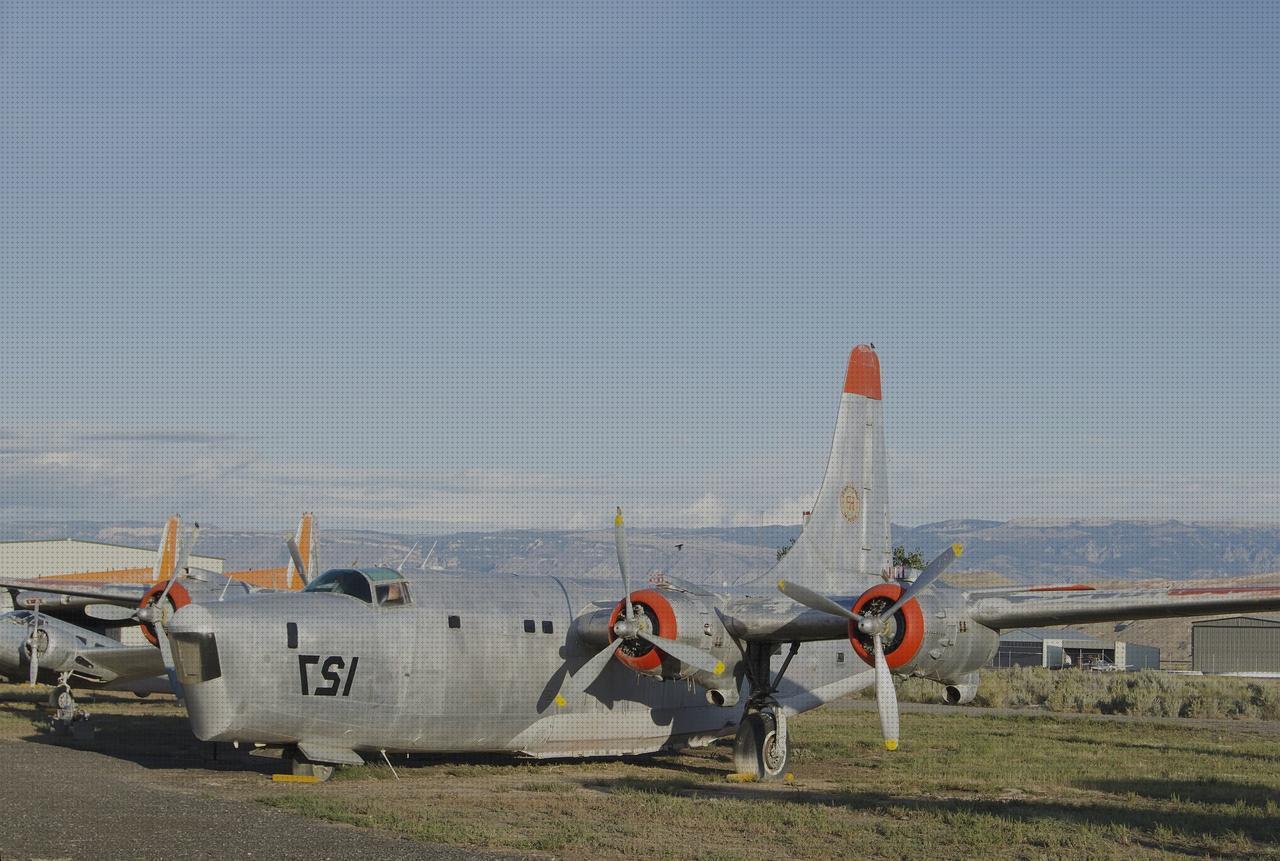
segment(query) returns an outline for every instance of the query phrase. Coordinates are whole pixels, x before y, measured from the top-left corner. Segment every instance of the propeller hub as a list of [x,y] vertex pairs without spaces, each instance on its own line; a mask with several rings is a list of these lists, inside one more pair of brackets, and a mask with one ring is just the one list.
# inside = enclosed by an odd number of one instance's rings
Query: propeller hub
[[876,616],[864,617],[857,625],[858,630],[865,636],[872,637],[878,634],[883,635],[887,634],[888,624],[889,619]]
[[620,618],[614,626],[613,631],[618,638],[625,640],[635,639],[642,633],[652,633],[652,626],[647,614],[637,611],[632,619]]

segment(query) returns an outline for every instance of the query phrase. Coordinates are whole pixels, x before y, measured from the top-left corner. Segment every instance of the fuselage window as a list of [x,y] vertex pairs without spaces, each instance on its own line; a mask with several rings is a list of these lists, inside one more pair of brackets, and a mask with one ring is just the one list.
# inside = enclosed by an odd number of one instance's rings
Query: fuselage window
[[451,629],[460,629],[460,617],[456,615],[449,615],[448,618],[448,627]]
[[536,633],[536,628],[535,621],[531,619],[527,619],[523,621],[524,633]]
[[541,622],[542,630],[543,634],[552,634],[554,630],[553,626],[553,622],[549,620],[545,620]]
[[408,603],[407,584],[397,583],[379,585],[376,587],[377,591],[378,603],[385,606],[401,606]]

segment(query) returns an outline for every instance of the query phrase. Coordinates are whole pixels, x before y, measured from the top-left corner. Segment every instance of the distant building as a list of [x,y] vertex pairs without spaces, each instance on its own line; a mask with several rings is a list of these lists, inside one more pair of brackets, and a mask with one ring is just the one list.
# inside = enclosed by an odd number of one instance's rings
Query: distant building
[[1216,674],[1235,673],[1269,675],[1280,674],[1280,618],[1255,616],[1238,616],[1192,623],[1192,670]]
[[1121,641],[1102,640],[1078,630],[1066,628],[1022,628],[1008,631],[1002,635],[991,665],[995,667],[1036,666],[1059,668],[1066,666],[1085,667],[1096,665],[1109,665],[1121,669],[1154,669],[1159,667],[1160,653],[1157,647]]

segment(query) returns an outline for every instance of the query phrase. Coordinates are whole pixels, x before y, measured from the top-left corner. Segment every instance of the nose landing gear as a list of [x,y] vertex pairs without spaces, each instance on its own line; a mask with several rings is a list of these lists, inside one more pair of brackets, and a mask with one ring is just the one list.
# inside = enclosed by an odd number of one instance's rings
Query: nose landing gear
[[70,673],[60,673],[57,684],[50,693],[47,702],[48,706],[54,713],[50,723],[54,731],[68,736],[77,741],[85,741],[92,737],[93,729],[88,720],[90,715],[78,706],[69,683]]

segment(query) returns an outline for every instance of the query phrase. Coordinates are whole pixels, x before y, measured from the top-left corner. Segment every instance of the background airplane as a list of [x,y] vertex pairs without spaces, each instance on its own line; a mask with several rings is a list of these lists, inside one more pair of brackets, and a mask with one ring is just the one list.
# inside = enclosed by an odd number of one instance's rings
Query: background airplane
[[283,748],[299,774],[323,778],[334,764],[363,762],[363,755],[391,751],[511,751],[539,757],[622,755],[704,743],[734,733],[737,773],[766,780],[787,774],[790,754],[786,718],[874,684],[886,747],[896,749],[900,736],[893,677],[913,675],[936,680],[947,703],[968,702],[977,690],[977,672],[995,652],[1001,628],[1280,608],[1280,587],[1101,590],[1082,585],[973,590],[945,587],[937,578],[964,550],[950,546],[912,582],[892,581],[879,360],[870,346],[859,345],[849,358],[826,474],[799,540],[767,575],[737,588],[715,589],[669,580],[632,591],[620,511],[616,523],[621,588],[565,577],[467,577],[430,571],[407,576],[385,568],[332,569],[300,591],[239,602],[188,604],[165,624],[195,734],[203,740],[262,743]]
[[[167,618],[191,600],[222,600],[264,589],[298,589],[306,584],[308,565],[316,566],[315,517],[305,512],[290,543],[290,561],[285,567],[247,570],[220,575],[187,566],[198,536],[198,524],[180,541],[180,517],[172,516],[166,523],[149,577],[140,580],[135,569],[124,572],[101,572],[106,578],[83,574],[0,582],[0,588],[10,589],[16,610],[0,616],[0,673],[12,678],[25,678],[31,685],[41,678],[56,685],[49,698],[64,723],[72,720],[76,712],[73,684],[127,690],[142,694],[171,690],[153,620]],[[125,644],[107,632],[136,623],[148,642],[140,645]]]

